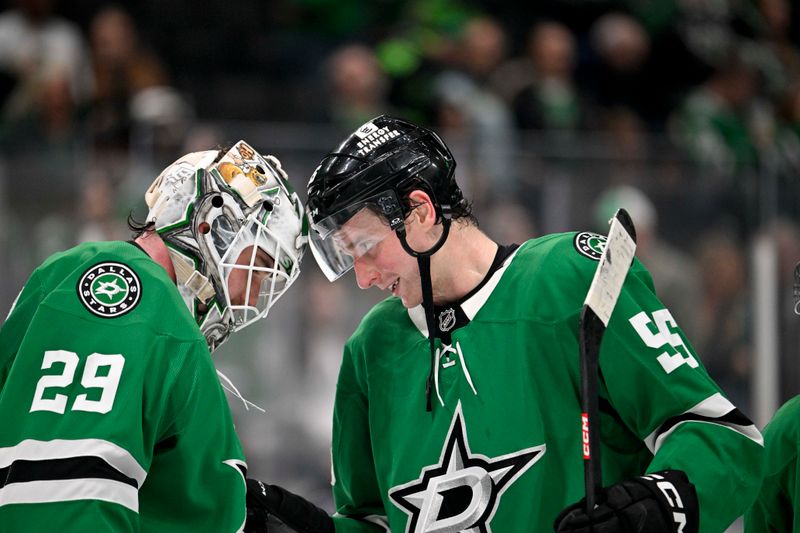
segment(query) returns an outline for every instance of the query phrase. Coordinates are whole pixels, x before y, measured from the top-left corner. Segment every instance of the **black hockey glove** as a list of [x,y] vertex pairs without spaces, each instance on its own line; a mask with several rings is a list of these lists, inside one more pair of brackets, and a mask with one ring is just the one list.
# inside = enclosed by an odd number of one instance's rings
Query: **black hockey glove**
[[246,502],[247,506],[247,518],[244,531],[248,533],[280,533],[292,531],[299,533],[334,533],[333,521],[325,511],[303,498],[275,485],[270,485],[257,480],[248,478]]
[[696,491],[684,472],[677,470],[665,470],[623,481],[603,489],[595,509],[587,516],[585,508],[585,499],[568,507],[559,514],[554,523],[554,530],[559,533],[697,533],[699,523],[699,514]]

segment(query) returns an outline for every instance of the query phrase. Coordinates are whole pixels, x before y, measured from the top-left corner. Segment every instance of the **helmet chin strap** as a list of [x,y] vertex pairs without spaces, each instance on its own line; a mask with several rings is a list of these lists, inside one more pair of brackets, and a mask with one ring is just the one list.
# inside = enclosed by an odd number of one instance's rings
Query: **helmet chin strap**
[[423,251],[417,251],[411,248],[406,239],[405,227],[402,225],[395,231],[405,251],[410,255],[417,258],[418,266],[420,274],[423,304],[426,320],[430,350],[430,368],[426,383],[426,412],[432,411],[431,390],[436,362],[435,349],[435,338],[434,331],[435,323],[431,276],[430,271],[430,257],[442,247],[448,237],[451,223],[449,209],[445,210],[445,206],[442,206],[444,213],[442,220],[443,231],[437,242],[430,249]]

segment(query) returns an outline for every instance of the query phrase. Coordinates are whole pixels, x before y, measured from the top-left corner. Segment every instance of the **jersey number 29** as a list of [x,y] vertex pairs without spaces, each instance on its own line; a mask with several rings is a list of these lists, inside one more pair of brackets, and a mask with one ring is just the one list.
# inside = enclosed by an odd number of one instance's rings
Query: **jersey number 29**
[[[125,360],[121,354],[105,354],[93,353],[87,357],[80,383],[85,389],[96,388],[102,389],[99,400],[89,399],[86,393],[77,395],[72,404],[71,410],[93,412],[104,414],[112,409],[114,401]],[[64,394],[57,394],[52,398],[44,398],[45,390],[49,388],[63,388],[72,384],[79,359],[76,353],[64,350],[47,350],[44,355],[41,370],[50,369],[55,363],[63,363],[64,367],[60,374],[42,376],[38,381],[31,406],[29,412],[40,411],[49,411],[61,414],[65,413],[68,397]],[[107,368],[107,372],[102,375],[98,374],[101,368]]]

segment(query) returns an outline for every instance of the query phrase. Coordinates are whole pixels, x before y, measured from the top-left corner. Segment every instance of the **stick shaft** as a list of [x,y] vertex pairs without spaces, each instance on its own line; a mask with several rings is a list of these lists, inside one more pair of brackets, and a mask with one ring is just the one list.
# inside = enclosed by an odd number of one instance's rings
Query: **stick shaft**
[[600,451],[600,424],[598,403],[599,359],[603,334],[615,306],[635,252],[635,230],[628,214],[624,209],[620,209],[614,217],[606,244],[587,295],[581,316],[579,331],[581,377],[582,441],[584,464],[584,478],[586,498],[586,511],[589,515],[593,509],[602,489],[602,475]]
[[599,350],[603,332],[605,328],[602,322],[589,306],[584,306],[581,318],[581,382],[582,396],[581,400],[582,414],[582,441],[584,464],[584,477],[587,513],[593,509],[602,487],[602,481],[599,426],[600,428],[598,398],[598,368]]

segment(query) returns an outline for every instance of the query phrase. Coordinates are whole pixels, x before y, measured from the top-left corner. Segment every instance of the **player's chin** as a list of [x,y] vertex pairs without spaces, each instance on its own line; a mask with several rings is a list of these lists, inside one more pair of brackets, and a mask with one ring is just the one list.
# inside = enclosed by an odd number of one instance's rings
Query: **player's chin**
[[421,295],[401,295],[403,294],[397,296],[399,296],[404,307],[410,309],[416,307],[422,303]]

